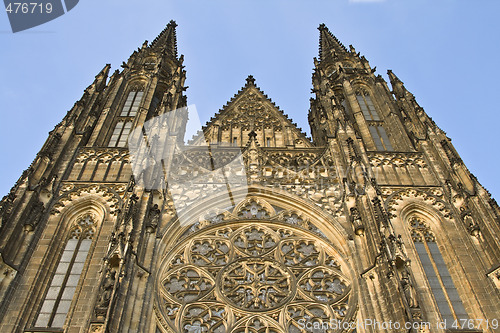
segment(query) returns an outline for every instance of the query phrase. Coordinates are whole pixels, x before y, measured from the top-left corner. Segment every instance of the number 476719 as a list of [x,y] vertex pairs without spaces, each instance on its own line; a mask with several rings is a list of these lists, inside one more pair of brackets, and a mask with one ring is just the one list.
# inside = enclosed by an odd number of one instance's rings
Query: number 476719
[[12,14],[12,13],[17,14],[28,14],[41,13],[41,14],[45,13],[50,14],[52,11],[52,3],[49,2],[44,4],[42,3],[34,3],[36,2],[28,3],[23,3],[17,2],[19,3],[8,3],[6,9],[7,13]]

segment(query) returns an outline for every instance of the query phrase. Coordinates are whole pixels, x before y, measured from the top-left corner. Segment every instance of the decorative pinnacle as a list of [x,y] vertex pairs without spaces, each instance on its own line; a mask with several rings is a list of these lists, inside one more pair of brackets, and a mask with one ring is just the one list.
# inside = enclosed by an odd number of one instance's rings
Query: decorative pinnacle
[[387,69],[387,73],[389,77],[391,82],[399,82],[404,83],[392,72],[393,71],[389,69],[388,71]]
[[246,86],[253,85],[251,86],[255,86],[255,77],[254,79],[253,75],[249,75],[246,79]]
[[111,68],[111,64],[106,64],[102,70],[96,75],[96,78],[101,77],[107,77],[110,69]]

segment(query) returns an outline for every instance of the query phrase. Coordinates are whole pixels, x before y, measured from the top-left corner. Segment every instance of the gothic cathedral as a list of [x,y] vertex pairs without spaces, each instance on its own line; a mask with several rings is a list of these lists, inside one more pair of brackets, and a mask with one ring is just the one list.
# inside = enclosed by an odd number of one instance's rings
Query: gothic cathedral
[[[183,59],[177,52],[176,25],[172,20],[152,43],[146,42],[108,78],[110,66],[106,65],[61,122],[57,124],[33,162],[0,203],[0,332],[149,332],[288,333],[313,332],[500,332],[500,207],[469,171],[443,131],[434,123],[395,74],[388,70],[391,87],[351,45],[347,49],[324,25],[320,25],[319,58],[314,60],[309,116],[312,139],[308,137],[261,91],[252,75],[230,101],[188,142],[184,140],[187,118],[180,110],[188,110]],[[163,129],[151,136],[152,125]]]

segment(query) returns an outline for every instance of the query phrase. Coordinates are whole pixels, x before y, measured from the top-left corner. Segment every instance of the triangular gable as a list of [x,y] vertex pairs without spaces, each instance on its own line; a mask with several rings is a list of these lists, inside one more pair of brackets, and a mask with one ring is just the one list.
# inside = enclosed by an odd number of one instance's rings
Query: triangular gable
[[[249,135],[252,131],[256,133],[256,137],[257,141],[261,147],[274,147],[278,148],[291,147],[313,147],[311,140],[301,131],[275,103],[256,86],[253,77],[249,76],[246,84],[203,128],[205,140],[212,144],[219,142],[221,145],[238,146],[242,147],[246,145],[249,139]],[[204,140],[200,133],[189,143],[195,145],[200,145]]]

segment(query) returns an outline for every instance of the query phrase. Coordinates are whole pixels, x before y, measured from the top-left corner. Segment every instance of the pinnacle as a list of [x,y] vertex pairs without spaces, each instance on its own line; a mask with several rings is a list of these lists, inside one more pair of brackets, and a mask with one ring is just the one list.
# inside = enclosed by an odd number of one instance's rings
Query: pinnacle
[[394,74],[392,70],[388,69],[390,70],[387,70],[387,73],[389,77],[391,82],[401,82],[401,80]]
[[251,86],[249,85],[255,86],[255,77],[254,79],[253,75],[248,75],[248,77],[246,79],[246,86]]
[[111,68],[111,64],[106,64],[102,70],[96,75],[96,78],[100,76],[103,76],[107,77],[110,69]]
[[318,28],[319,31],[326,30],[324,29],[328,30],[328,29],[324,23],[321,23]]

